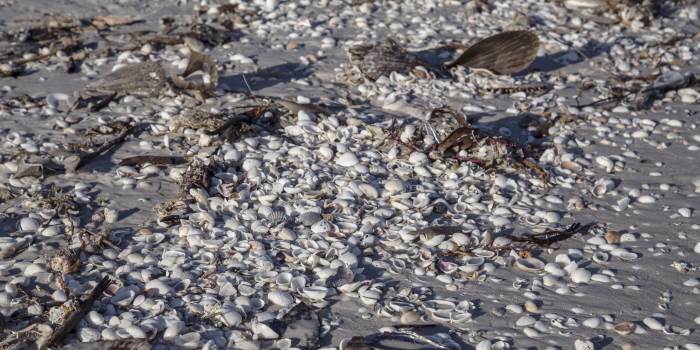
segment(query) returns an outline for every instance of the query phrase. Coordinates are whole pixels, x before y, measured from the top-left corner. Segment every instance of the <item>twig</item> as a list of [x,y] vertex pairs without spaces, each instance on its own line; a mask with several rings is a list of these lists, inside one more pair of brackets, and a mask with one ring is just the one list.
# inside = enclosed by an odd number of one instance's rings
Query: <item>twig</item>
[[137,125],[129,128],[113,139],[105,143],[96,150],[92,152],[79,156],[78,161],[74,165],[70,164],[66,164],[66,172],[74,172],[78,170],[82,167],[102,154],[108,151],[117,145],[123,142],[128,136],[141,130],[141,125]]
[[39,349],[44,349],[48,346],[56,346],[61,344],[66,336],[75,328],[82,319],[91,309],[93,304],[102,294],[112,282],[109,277],[105,276],[93,289],[87,298],[83,301],[78,309],[70,315],[62,325],[55,330],[49,338],[46,344],[41,345]]

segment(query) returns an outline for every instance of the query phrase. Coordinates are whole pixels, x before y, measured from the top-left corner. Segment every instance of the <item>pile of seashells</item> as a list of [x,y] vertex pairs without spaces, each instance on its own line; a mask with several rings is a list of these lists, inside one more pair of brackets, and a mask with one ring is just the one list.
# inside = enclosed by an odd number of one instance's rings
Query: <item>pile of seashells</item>
[[[332,1],[236,1],[236,29],[245,32],[243,40],[211,47],[194,37],[162,48],[147,44],[114,57],[85,59],[80,72],[83,77],[114,79],[133,90],[99,111],[73,110],[67,92],[40,91],[41,98],[20,97],[26,77],[13,84],[4,79],[0,115],[0,322],[0,348],[46,337],[80,309],[80,300],[106,275],[113,281],[76,326],[66,343],[144,339],[156,348],[215,349],[364,349],[417,346],[433,349],[508,349],[520,347],[598,349],[611,342],[623,348],[700,348],[690,340],[700,322],[698,264],[700,226],[694,221],[700,182],[694,167],[698,146],[695,75],[678,73],[700,49],[696,37],[673,32],[671,20],[697,20],[698,10],[681,6],[671,17],[653,18],[643,5],[608,13],[583,8],[596,1],[564,1],[575,13],[555,3],[523,2],[473,8],[481,1],[366,1],[353,5]],[[347,49],[389,36],[410,47],[437,46],[445,38],[484,38],[509,27],[522,30],[525,25],[538,34],[539,58],[562,69],[535,67],[513,77],[462,67],[451,68],[449,80],[411,61],[411,70],[347,79],[358,68],[345,58]],[[116,164],[95,161],[73,172],[52,167],[71,158],[96,135],[123,136],[111,155]],[[266,86],[285,71],[256,76],[259,58],[287,52],[318,71]],[[466,123],[492,136],[468,148],[435,152],[440,142]],[[199,56],[204,90],[177,88],[165,71],[190,72],[194,58]],[[210,22],[232,9],[204,1],[194,5],[197,15]],[[640,109],[636,97],[622,94],[623,87],[653,101],[651,110]],[[686,87],[651,97],[645,88],[682,84]],[[516,147],[533,168],[504,161]],[[620,103],[611,109],[582,103],[612,97]],[[44,63],[33,62],[42,73],[54,70],[62,53]],[[168,157],[137,164],[123,160],[142,155]],[[442,108],[467,117],[463,121],[433,113]],[[587,37],[603,42],[589,57]],[[643,80],[646,67],[654,67],[655,78]],[[685,155],[681,161],[667,155],[668,150]],[[133,87],[142,80],[148,96]],[[119,126],[139,129],[128,136]],[[436,21],[416,15],[427,11]],[[640,35],[620,35],[624,28]],[[239,77],[244,88],[232,88]]]

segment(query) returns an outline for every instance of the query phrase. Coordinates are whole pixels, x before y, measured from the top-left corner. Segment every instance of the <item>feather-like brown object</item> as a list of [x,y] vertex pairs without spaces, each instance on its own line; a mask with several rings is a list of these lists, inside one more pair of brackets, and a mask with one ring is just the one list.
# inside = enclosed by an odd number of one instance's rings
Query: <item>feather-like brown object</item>
[[481,68],[490,70],[499,74],[513,74],[521,71],[530,65],[534,60],[539,49],[539,40],[536,34],[529,31],[508,31],[491,36],[480,41],[470,47],[458,58],[454,61],[445,65],[448,69],[459,65],[463,65],[472,68]]

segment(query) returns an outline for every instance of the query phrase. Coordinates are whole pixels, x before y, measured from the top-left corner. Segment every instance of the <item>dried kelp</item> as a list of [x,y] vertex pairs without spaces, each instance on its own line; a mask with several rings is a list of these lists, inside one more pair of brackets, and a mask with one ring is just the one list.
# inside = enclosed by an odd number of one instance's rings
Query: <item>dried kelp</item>
[[513,241],[523,243],[530,245],[534,244],[543,247],[549,247],[556,243],[566,240],[577,234],[585,234],[595,224],[591,223],[584,225],[579,223],[575,223],[563,230],[548,229],[542,233],[525,236],[504,235]]
[[141,125],[135,125],[121,132],[119,135],[112,139],[107,141],[101,145],[96,150],[84,154],[69,156],[64,161],[64,165],[66,172],[70,173],[75,172],[97,157],[113,148],[124,141],[130,135],[138,133],[141,129]]
[[59,349],[63,350],[150,350],[152,347],[147,340],[139,339],[123,339],[119,340],[106,340],[93,342],[65,345]]

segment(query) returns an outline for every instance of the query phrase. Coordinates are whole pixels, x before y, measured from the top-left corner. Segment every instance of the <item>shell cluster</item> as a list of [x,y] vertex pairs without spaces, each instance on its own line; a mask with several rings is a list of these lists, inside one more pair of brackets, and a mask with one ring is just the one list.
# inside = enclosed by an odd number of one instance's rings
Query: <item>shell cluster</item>
[[[63,39],[63,50],[49,45],[0,66],[0,301],[0,322],[13,326],[0,330],[1,346],[32,336],[26,328],[36,323],[53,330],[78,309],[78,302],[105,275],[114,281],[85,314],[65,343],[142,339],[157,348],[212,349],[359,349],[418,346],[433,349],[455,349],[468,345],[480,350],[522,348],[597,349],[612,343],[622,348],[700,348],[694,338],[699,322],[700,225],[696,220],[700,182],[696,165],[700,142],[697,118],[698,85],[692,67],[697,66],[698,37],[682,30],[698,19],[698,9],[678,1],[662,1],[669,11],[657,9],[654,2],[571,0],[557,2],[417,1],[243,1],[152,4],[174,16],[142,19],[158,35],[106,33],[116,51],[85,48]],[[453,51],[505,30],[523,33],[535,33],[540,50],[533,64],[517,76],[501,75],[476,67],[451,67],[449,76],[436,76],[456,55]],[[53,16],[47,28],[61,28],[77,37],[94,34],[68,18]],[[121,17],[92,18],[92,27],[137,25]],[[37,32],[13,22],[0,37],[25,38]],[[457,128],[474,128],[453,144],[443,146]],[[139,4],[110,4],[138,17]],[[35,42],[23,41],[7,50],[31,50]],[[88,155],[115,139],[117,143],[93,158]],[[374,62],[390,51],[391,65]]]

